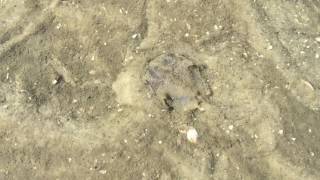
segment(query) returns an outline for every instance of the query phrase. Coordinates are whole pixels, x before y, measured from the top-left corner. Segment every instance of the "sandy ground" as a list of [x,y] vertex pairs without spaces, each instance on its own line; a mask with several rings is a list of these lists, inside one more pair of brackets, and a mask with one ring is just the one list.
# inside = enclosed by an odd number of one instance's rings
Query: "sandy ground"
[[[107,0],[0,0],[0,180],[7,180],[126,180],[238,180],[303,180],[320,180],[320,0]],[[187,135],[191,129],[197,135],[188,139]]]

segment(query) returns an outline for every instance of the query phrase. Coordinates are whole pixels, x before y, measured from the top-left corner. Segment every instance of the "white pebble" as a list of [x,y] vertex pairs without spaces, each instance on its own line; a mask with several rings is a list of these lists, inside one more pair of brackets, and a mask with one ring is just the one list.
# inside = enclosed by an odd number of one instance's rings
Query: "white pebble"
[[56,85],[58,82],[55,78],[52,82],[53,85]]
[[138,34],[133,34],[132,37],[132,39],[136,39],[138,36]]
[[62,26],[62,24],[60,23],[55,27],[58,29],[60,29]]
[[99,173],[102,174],[106,174],[108,172],[105,170],[100,170]]
[[96,73],[96,71],[94,70],[90,70],[89,73],[91,75],[95,75]]
[[197,142],[198,134],[195,128],[191,127],[193,128],[189,128],[187,132],[187,137],[188,141],[192,143],[196,143]]

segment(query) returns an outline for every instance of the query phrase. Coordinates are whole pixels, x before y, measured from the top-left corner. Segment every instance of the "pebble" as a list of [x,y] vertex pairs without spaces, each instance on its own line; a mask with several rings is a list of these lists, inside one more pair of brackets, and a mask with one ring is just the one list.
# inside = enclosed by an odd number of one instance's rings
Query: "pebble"
[[188,141],[192,143],[196,143],[198,138],[198,134],[195,128],[191,127],[193,128],[189,128],[187,131],[187,137]]
[[53,85],[56,85],[58,82],[55,78],[52,82]]
[[105,170],[100,170],[99,173],[102,174],[106,174],[108,172]]
[[90,70],[89,73],[91,75],[95,75],[96,73],[96,71],[94,70]]
[[133,34],[132,37],[132,39],[136,39],[139,35],[140,34]]
[[60,29],[62,26],[61,22],[60,24],[59,22],[56,27],[58,29]]

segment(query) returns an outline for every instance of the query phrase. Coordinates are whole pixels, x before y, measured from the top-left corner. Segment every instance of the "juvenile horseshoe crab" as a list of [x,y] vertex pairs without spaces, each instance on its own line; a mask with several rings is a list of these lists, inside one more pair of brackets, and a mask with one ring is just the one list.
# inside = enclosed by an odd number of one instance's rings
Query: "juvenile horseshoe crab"
[[198,109],[200,104],[204,101],[208,99],[212,94],[210,87],[207,82],[207,66],[200,64],[196,64],[194,60],[182,55],[168,54],[163,54],[151,60],[147,65],[146,69],[145,78],[147,86],[149,86],[152,93],[155,96],[164,103],[167,107],[169,111],[174,111],[183,112]]

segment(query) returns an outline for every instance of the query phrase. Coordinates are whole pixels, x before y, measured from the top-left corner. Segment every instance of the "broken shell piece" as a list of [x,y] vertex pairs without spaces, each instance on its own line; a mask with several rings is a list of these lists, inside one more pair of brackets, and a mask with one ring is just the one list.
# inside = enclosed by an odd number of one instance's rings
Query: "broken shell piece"
[[189,128],[187,132],[187,137],[188,141],[192,143],[196,143],[197,142],[198,134],[195,128],[191,127],[193,128]]
[[302,81],[305,85],[306,86],[312,91],[314,91],[314,89],[313,85],[309,82],[305,80],[302,80]]

